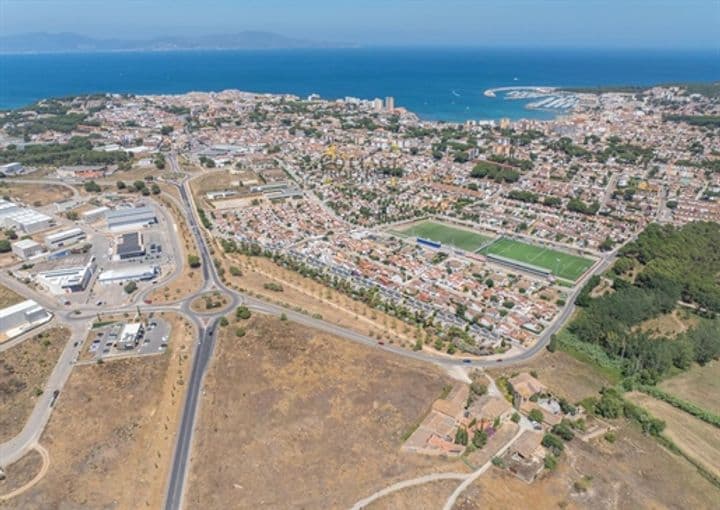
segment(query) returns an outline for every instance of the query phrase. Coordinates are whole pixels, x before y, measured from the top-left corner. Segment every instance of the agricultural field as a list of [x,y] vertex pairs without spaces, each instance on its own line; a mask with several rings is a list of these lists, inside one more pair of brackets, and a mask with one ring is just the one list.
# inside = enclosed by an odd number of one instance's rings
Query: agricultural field
[[412,225],[404,229],[399,230],[397,233],[404,236],[418,237],[440,243],[444,245],[450,245],[468,251],[476,251],[491,239],[490,237],[468,230],[433,221],[424,221]]
[[689,370],[664,381],[659,385],[661,389],[671,394],[680,398],[691,402],[715,414],[720,414],[720,361],[713,361],[703,366],[695,366]]
[[526,264],[547,270],[559,278],[575,281],[583,275],[593,264],[593,260],[549,248],[534,245],[506,238],[501,238],[480,251],[486,255],[494,255],[513,260],[521,264]]
[[715,427],[669,404],[642,393],[636,392],[627,393],[627,398],[645,409],[653,416],[666,422],[666,427],[663,434],[673,441],[681,450],[701,464],[716,477],[720,477],[720,435]]

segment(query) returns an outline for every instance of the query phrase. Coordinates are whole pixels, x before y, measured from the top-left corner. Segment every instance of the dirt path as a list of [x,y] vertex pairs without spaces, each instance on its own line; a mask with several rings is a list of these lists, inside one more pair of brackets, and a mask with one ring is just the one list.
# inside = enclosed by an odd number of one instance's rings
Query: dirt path
[[359,501],[353,505],[352,510],[360,510],[366,507],[375,501],[398,491],[412,487],[438,481],[447,480],[455,480],[462,481],[466,479],[469,475],[465,473],[436,473],[412,479],[399,482],[383,489],[362,500]]
[[50,457],[48,451],[38,443],[32,448],[41,455],[43,463],[41,468],[34,478],[24,485],[4,495],[0,495],[0,501],[6,501],[23,493],[31,488],[43,478],[49,469],[50,463]]

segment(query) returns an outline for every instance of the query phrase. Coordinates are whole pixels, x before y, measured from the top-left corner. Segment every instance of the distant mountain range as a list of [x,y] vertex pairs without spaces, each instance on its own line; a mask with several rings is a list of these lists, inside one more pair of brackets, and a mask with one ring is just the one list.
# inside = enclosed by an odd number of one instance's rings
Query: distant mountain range
[[196,36],[168,36],[142,40],[108,39],[99,39],[72,33],[29,33],[4,36],[0,36],[0,53],[38,53],[71,52],[130,51],[214,50],[253,49],[336,48],[355,47],[353,44],[304,40],[291,38],[270,32],[254,31],[243,31],[238,33]]

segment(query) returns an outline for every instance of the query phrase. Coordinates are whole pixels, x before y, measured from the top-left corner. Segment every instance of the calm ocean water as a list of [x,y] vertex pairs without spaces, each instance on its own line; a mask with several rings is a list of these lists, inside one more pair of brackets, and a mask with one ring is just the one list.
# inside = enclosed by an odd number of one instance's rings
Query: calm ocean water
[[308,95],[315,92],[326,98],[353,96],[364,98],[395,96],[397,105],[405,107],[428,119],[455,121],[468,119],[523,118],[545,118],[551,114],[525,109],[523,102],[489,98],[482,95],[486,88],[514,85],[594,86],[617,84],[645,85],[670,82],[720,80],[720,52],[627,52],[471,49],[337,49],[333,50],[213,51],[91,54],[0,55],[0,108],[18,107],[46,97],[95,92],[120,92],[144,94],[179,93],[190,91],[215,91],[232,88],[249,91]]

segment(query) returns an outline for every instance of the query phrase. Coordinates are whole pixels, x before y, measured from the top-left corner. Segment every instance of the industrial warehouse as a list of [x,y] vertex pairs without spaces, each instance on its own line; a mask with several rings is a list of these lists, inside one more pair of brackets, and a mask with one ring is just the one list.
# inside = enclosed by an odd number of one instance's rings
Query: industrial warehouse
[[26,300],[2,309],[0,309],[0,342],[16,336],[26,331],[31,328],[44,323],[51,319],[52,315],[34,300]]
[[105,216],[107,223],[107,227],[110,231],[133,230],[145,227],[152,224],[157,223],[157,219],[155,211],[150,206],[141,206],[139,207],[133,207],[121,208],[106,211]]

